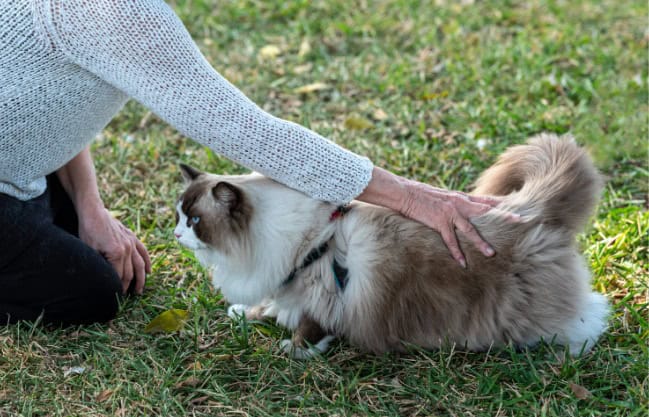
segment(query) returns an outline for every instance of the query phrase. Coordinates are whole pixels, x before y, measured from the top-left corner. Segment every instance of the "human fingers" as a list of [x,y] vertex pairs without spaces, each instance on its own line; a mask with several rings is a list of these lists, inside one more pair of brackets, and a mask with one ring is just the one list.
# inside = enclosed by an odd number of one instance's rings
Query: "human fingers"
[[459,200],[456,204],[457,211],[466,218],[471,218],[480,216],[494,209],[494,207],[487,204],[482,203],[472,202],[468,200]]
[[499,197],[487,196],[475,195],[465,194],[469,201],[476,203],[484,204],[489,206],[491,207],[495,207],[501,203],[503,199]]
[[[124,286],[125,269],[126,267],[124,260],[125,253],[125,249],[120,238],[111,238],[109,242],[105,243],[99,251],[104,258],[112,265],[119,278]],[[118,234],[112,236],[119,236],[119,232]]]
[[500,209],[496,207],[496,208],[491,209],[493,210],[492,212],[497,214],[499,216],[504,218],[508,221],[512,223],[518,223],[523,222],[523,219],[521,215],[516,213]]
[[122,243],[123,243],[122,261],[124,266],[122,278],[123,290],[125,294],[127,292],[134,277],[134,273],[132,259],[132,246],[129,240],[125,239]]
[[465,218],[459,217],[455,219],[455,228],[459,230],[463,235],[487,257],[492,256],[496,253],[494,250],[479,234],[474,226],[468,221]]
[[500,209],[498,209],[498,205],[502,202],[502,198],[498,197],[479,196],[467,195],[467,196],[472,203],[479,204],[480,207],[476,206],[475,210],[477,211],[477,214],[473,214],[467,217],[475,217],[479,215],[483,214],[491,210],[498,213],[498,215],[503,217],[509,221],[515,223],[521,221],[521,217],[519,214]]
[[129,254],[125,257],[125,261],[129,263],[125,271],[131,271],[131,279],[136,278],[136,288],[138,284],[138,276],[143,280],[145,275],[145,262],[136,245],[140,242],[131,231],[126,226],[122,225],[121,229],[124,241],[127,246],[127,252]]
[[144,261],[145,265],[145,269],[146,273],[151,273],[151,262],[150,257],[146,248],[142,242],[138,239],[136,237],[135,241],[136,249]]
[[151,262],[150,257],[146,248],[144,245],[130,229],[124,225],[120,223],[122,231],[126,234],[133,244],[134,251],[138,253],[144,263],[144,269],[146,273],[151,273]]
[[445,244],[450,252],[452,257],[464,268],[466,268],[466,261],[459,246],[459,242],[451,224],[449,224],[445,227],[440,229],[439,231]]
[[128,280],[127,290],[132,283],[132,280],[135,280],[133,288],[136,294],[141,294],[143,291],[146,279],[146,275],[151,269],[151,263],[150,258],[146,249],[144,246],[130,229],[121,223],[118,224],[121,232],[122,238],[128,245],[128,251],[130,254],[125,260],[127,263],[125,267],[126,273],[132,271],[130,278],[126,275],[123,279]]
[[[131,259],[134,271],[135,287],[134,289],[136,294],[142,294],[146,278],[146,271],[145,262],[142,256],[138,250],[134,248],[132,251],[132,259]],[[135,242],[132,243],[135,245]],[[137,239],[134,240],[137,241]]]

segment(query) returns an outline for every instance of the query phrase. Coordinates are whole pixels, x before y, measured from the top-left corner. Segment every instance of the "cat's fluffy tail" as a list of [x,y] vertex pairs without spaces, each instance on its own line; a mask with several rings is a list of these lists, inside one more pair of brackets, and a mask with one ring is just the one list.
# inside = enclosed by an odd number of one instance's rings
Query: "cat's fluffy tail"
[[505,208],[511,209],[523,215],[525,219],[566,228],[575,233],[581,231],[598,201],[603,184],[602,178],[587,152],[576,144],[571,135],[565,135],[560,138],[553,134],[541,134],[528,140],[526,144],[509,148],[478,180],[474,194],[486,195],[509,196],[505,202]]
[[498,215],[486,216],[478,225],[489,242],[514,242],[512,270],[519,279],[521,287],[528,286],[527,291],[537,291],[538,295],[529,302],[527,313],[533,315],[529,341],[525,344],[532,344],[540,333],[547,332],[541,338],[554,338],[560,344],[568,346],[573,355],[588,351],[606,328],[609,308],[605,297],[589,289],[590,272],[574,248],[574,238],[583,228],[598,201],[604,181],[586,151],[578,146],[571,136],[558,137],[551,134],[542,134],[532,138],[525,144],[510,148],[482,175],[477,183],[475,194],[503,196],[502,208],[522,215],[524,221],[518,224],[497,222]]

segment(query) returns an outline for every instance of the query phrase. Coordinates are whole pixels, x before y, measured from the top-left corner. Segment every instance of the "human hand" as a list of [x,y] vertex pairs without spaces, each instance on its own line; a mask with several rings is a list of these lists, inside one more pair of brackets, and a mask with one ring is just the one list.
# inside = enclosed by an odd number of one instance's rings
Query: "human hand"
[[[358,198],[359,200],[393,209],[407,217],[426,225],[439,232],[451,255],[461,266],[466,267],[466,260],[460,248],[455,229],[459,231],[486,256],[492,256],[496,253],[487,242],[483,240],[469,220],[473,217],[480,216],[497,206],[501,200],[496,198],[469,195],[461,192],[444,190],[397,176],[383,169],[375,167],[372,174],[372,178],[368,186]],[[520,216],[504,212],[501,214],[513,222],[520,221]]]
[[[483,196],[475,196],[456,191],[451,191],[437,188],[413,181],[408,181],[405,186],[405,198],[399,211],[405,216],[422,223],[438,231],[453,257],[462,267],[466,267],[466,260],[460,248],[456,231],[457,229],[462,234],[486,256],[493,256],[496,252],[479,234],[469,219],[486,213],[498,205],[500,200],[496,198]],[[520,221],[520,216],[512,213],[502,213],[505,217],[512,221]]]
[[135,285],[134,289],[137,294],[142,294],[147,273],[151,273],[151,262],[147,251],[143,244],[138,240],[134,233],[120,222],[111,216],[105,208],[101,207],[91,213],[80,213],[79,230],[79,238],[100,253],[115,269],[121,279],[124,293],[128,290],[132,280],[135,279]]

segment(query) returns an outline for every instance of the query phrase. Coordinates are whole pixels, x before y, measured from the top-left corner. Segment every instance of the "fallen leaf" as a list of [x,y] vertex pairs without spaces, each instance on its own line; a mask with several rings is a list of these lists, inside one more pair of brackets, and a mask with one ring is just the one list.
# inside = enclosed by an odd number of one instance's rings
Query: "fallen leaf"
[[375,120],[380,121],[386,120],[388,117],[387,113],[382,109],[381,108],[377,108],[373,113],[372,116]]
[[190,402],[192,405],[196,405],[204,402],[209,399],[209,396],[200,396],[202,397],[198,397],[191,400]]
[[213,338],[209,341],[204,343],[202,343],[198,346],[199,350],[205,350],[218,343],[218,339],[217,338]]
[[126,214],[126,212],[122,210],[109,210],[109,214],[113,217],[118,219],[122,217]]
[[76,339],[80,337],[84,337],[88,336],[88,333],[84,332],[86,331],[76,330],[69,335],[70,338]]
[[83,374],[86,370],[86,368],[81,366],[76,366],[72,367],[66,368],[64,370],[64,377],[68,377],[70,375]]
[[421,99],[424,100],[428,101],[433,100],[440,98],[444,98],[448,96],[448,91],[443,91],[439,93],[431,92],[426,92],[421,95]]
[[295,93],[302,94],[306,94],[322,90],[328,89],[331,87],[330,86],[324,83],[320,82],[316,82],[316,83],[309,84],[295,89]]
[[345,120],[344,125],[347,129],[358,130],[362,130],[367,129],[373,127],[373,124],[368,120],[364,118],[360,117],[350,116]]
[[157,316],[145,327],[144,332],[147,333],[155,333],[159,332],[172,333],[180,330],[184,325],[190,313],[186,310],[178,309],[171,309],[161,313]]
[[306,64],[295,66],[293,69],[293,73],[298,75],[301,74],[305,73],[311,70],[312,68],[312,63],[306,63]]
[[574,383],[570,381],[569,386],[576,398],[581,399],[585,399],[589,398],[593,395],[592,394],[589,390],[582,386]]
[[201,362],[197,361],[187,365],[186,369],[190,370],[194,370],[199,371],[197,370],[202,370],[202,366]]
[[277,57],[281,52],[280,48],[275,45],[267,45],[263,47],[262,47],[259,52],[260,57],[266,59],[273,59]]
[[153,115],[154,114],[150,111],[148,111],[142,118],[140,121],[138,126],[140,130],[141,130],[147,127]]
[[106,400],[113,394],[113,390],[108,389],[101,391],[95,398],[95,400],[98,402],[102,402]]
[[299,57],[303,57],[308,54],[311,50],[311,47],[309,42],[306,38],[302,40],[299,50],[298,55]]
[[198,378],[194,377],[190,377],[178,383],[173,386],[177,389],[179,389],[185,387],[194,387],[198,386],[201,382],[202,381]]

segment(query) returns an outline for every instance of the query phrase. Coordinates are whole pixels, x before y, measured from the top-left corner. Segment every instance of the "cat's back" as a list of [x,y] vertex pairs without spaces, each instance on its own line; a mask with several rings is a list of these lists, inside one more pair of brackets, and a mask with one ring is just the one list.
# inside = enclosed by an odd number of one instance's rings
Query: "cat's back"
[[418,268],[400,269],[411,274],[418,271],[434,273],[439,279],[460,274],[471,277],[476,272],[483,274],[495,269],[501,272],[509,266],[511,259],[511,250],[516,240],[515,236],[497,239],[497,255],[490,258],[486,257],[462,236],[458,236],[462,251],[467,259],[468,267],[463,269],[452,257],[449,250],[438,232],[429,227],[389,209],[359,202],[354,202],[339,229],[351,255],[360,250],[371,250],[377,253],[376,258],[381,259],[381,264],[393,264],[401,267],[407,265]]

